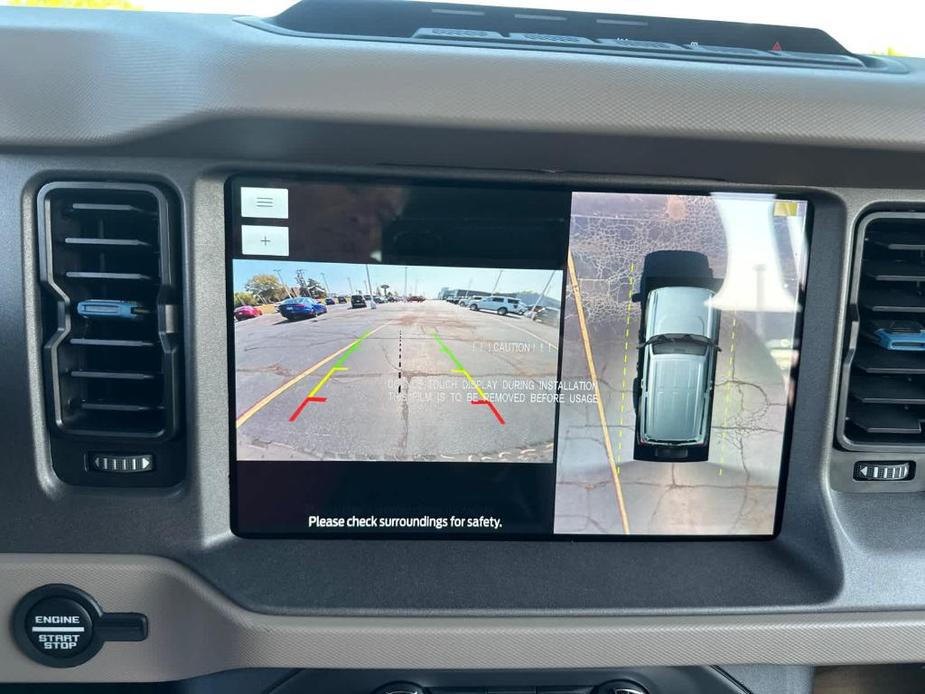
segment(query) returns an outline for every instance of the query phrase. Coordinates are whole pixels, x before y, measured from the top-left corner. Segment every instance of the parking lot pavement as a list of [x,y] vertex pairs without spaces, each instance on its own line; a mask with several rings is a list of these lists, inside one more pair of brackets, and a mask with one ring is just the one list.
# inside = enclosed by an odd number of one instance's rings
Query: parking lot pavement
[[272,313],[235,325],[236,397],[239,459],[464,461],[479,462],[502,461],[552,462],[555,405],[540,394],[553,390],[558,363],[558,329],[515,316],[469,311],[443,301],[384,304],[374,309],[351,309],[341,304],[330,307],[327,315],[291,323]]

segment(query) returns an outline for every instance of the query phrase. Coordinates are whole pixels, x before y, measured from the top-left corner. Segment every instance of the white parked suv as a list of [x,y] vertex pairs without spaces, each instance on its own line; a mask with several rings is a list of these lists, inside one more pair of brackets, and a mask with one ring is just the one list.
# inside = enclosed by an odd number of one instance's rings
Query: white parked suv
[[468,304],[469,309],[477,311],[483,310],[494,311],[499,315],[505,315],[509,313],[518,313],[521,309],[521,305],[519,300],[515,298],[496,296],[491,296],[484,298],[476,298]]
[[466,307],[472,302],[482,301],[482,297],[478,296],[466,296],[458,299],[457,305],[461,307]]

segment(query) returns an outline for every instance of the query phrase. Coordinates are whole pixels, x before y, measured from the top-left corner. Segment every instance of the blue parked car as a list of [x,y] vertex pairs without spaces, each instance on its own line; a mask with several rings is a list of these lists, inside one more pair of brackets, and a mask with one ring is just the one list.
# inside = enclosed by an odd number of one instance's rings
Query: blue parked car
[[279,306],[278,310],[281,315],[288,320],[293,320],[307,318],[313,318],[328,311],[325,306],[308,297],[297,297],[285,300]]

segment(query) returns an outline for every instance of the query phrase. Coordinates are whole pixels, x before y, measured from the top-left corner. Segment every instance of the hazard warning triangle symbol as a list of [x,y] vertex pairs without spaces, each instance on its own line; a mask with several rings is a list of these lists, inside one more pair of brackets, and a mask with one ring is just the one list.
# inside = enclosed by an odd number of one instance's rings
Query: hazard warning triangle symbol
[[775,51],[782,51],[782,47],[779,41],[776,41],[770,50]]

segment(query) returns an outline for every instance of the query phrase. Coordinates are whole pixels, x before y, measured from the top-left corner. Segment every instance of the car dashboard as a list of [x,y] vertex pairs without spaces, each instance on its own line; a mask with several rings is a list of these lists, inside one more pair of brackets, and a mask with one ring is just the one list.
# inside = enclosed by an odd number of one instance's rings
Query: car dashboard
[[[274,19],[186,14],[0,8],[0,259],[0,414],[6,439],[0,462],[0,682],[125,687],[165,681],[242,692],[811,692],[814,667],[921,663],[925,550],[922,532],[925,444],[918,316],[925,311],[923,60],[849,55],[819,32],[780,36],[807,46],[790,57],[697,48],[736,45],[739,28],[670,21],[652,34],[607,45],[582,13],[561,13],[573,31],[539,32],[543,20],[487,14],[482,27],[443,6],[420,3],[428,17],[377,15],[379,2],[341,11],[360,28],[348,36],[331,4],[307,1]],[[780,28],[764,27],[748,40],[764,42]]]

